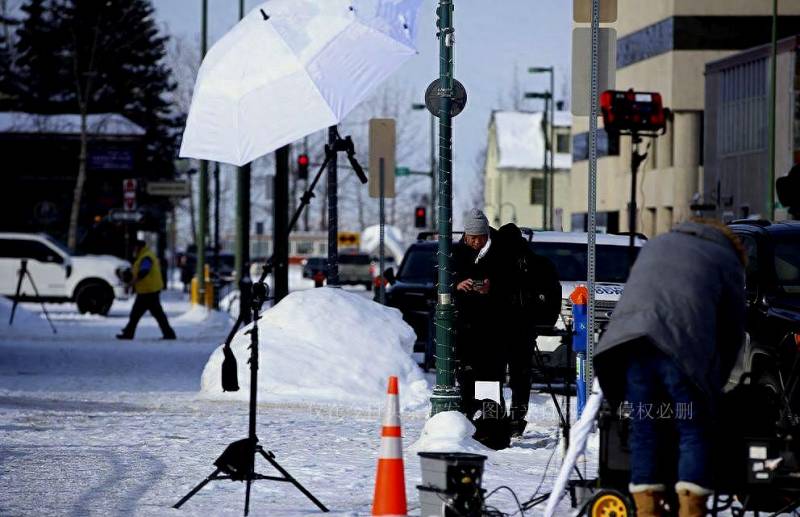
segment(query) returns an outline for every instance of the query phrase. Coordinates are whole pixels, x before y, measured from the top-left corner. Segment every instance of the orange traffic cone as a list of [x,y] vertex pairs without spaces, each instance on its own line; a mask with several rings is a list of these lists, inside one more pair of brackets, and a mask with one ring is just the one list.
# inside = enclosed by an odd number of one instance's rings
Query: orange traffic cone
[[389,516],[405,516],[407,513],[401,431],[399,409],[399,399],[398,380],[397,376],[390,376],[387,390],[388,396],[382,423],[381,441],[372,511],[372,515]]

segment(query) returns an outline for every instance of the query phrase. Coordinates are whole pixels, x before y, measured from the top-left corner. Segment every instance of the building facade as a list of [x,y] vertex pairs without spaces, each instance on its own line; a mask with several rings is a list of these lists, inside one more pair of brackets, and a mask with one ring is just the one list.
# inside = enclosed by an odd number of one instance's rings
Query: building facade
[[[704,201],[710,210],[713,205],[715,215],[724,220],[753,217],[770,217],[765,214],[769,195],[768,125],[770,60],[771,45],[765,45],[707,64],[706,69],[705,154]],[[800,163],[800,65],[797,58],[800,53],[800,35],[779,41],[776,65],[775,178],[785,175],[794,163]],[[786,219],[786,211],[776,210],[776,219]]]
[[545,189],[545,178],[546,148],[545,131],[549,136],[551,129],[541,112],[496,111],[492,115],[489,126],[484,191],[486,216],[494,227],[510,222],[527,227],[542,229],[546,210],[554,228],[560,230],[563,226],[563,212],[568,202],[569,170],[571,165],[570,142],[570,114],[562,111],[555,111],[555,153],[553,158],[554,174],[548,176],[550,185]]
[[[772,2],[768,0],[660,0],[656,2],[636,0],[618,0],[618,21],[613,25],[617,31],[616,89],[659,92],[671,113],[664,136],[644,142],[642,149],[648,148],[648,158],[640,167],[637,182],[637,231],[650,236],[663,232],[692,215],[690,206],[704,194],[704,145],[705,67],[707,63],[725,58],[741,50],[770,41]],[[631,137],[623,137],[611,142],[601,127],[599,136],[597,206],[600,222],[606,220],[608,229],[626,233],[629,229],[627,212],[631,188]],[[573,117],[573,164],[570,177],[570,227],[574,230],[585,230],[588,193],[588,117]],[[800,27],[800,2],[780,2],[779,36],[789,36]]]

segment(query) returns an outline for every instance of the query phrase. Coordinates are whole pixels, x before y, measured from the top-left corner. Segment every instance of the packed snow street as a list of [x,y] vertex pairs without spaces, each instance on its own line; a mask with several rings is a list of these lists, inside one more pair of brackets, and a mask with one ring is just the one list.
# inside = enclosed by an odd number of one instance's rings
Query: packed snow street
[[[222,394],[216,355],[232,320],[221,314],[191,307],[180,293],[166,292],[164,306],[179,339],[163,342],[153,319],[143,319],[134,342],[118,341],[113,337],[126,319],[131,302],[115,303],[108,318],[80,315],[66,306],[47,306],[59,333],[52,334],[37,304],[22,304],[13,324],[0,340],[0,508],[1,515],[241,515],[243,499],[242,482],[220,481],[209,485],[180,510],[170,508],[193,485],[212,471],[214,461],[228,443],[246,436],[248,415],[246,391]],[[378,378],[384,370],[393,370],[401,376],[403,442],[410,515],[418,514],[414,495],[420,482],[419,459],[408,449],[421,435],[428,413],[429,380],[406,356],[382,366],[371,359],[387,343],[402,353],[411,332],[395,314],[384,322],[363,330],[361,336],[386,326],[384,333],[368,342],[347,341],[332,328],[333,337],[297,327],[294,335],[263,336],[261,364],[264,379],[259,396],[257,433],[261,443],[336,515],[366,515],[371,510],[385,383]],[[537,416],[520,442],[502,453],[474,447],[489,457],[484,484],[489,489],[505,484],[522,494],[534,492],[549,461],[550,467],[539,492],[545,493],[555,476],[561,452],[557,444],[556,415],[548,400],[541,396],[530,411]],[[288,483],[254,483],[251,510],[254,515],[306,515],[316,513],[313,505]],[[350,299],[351,311],[374,304],[357,291],[337,293]],[[270,329],[281,328],[287,316],[276,307],[264,315]],[[332,363],[305,354],[314,347],[335,354],[351,352]],[[492,497],[496,506],[510,510],[516,505],[506,493]],[[306,369],[303,377],[282,381],[279,373]],[[287,299],[287,310],[299,310],[290,302],[314,291],[298,291]],[[239,355],[240,381],[246,379],[246,355]],[[344,327],[356,317],[345,308],[339,315]],[[3,301],[0,317],[7,322],[11,304]],[[270,466],[257,464],[266,474]]]

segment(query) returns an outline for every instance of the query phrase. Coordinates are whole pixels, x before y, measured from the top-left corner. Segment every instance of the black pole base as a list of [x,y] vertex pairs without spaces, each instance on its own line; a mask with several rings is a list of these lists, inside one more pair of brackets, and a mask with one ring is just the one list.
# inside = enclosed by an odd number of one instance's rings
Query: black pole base
[[[250,493],[252,482],[259,480],[286,482],[291,483],[323,512],[330,511],[320,501],[276,461],[274,453],[265,450],[258,444],[247,438],[230,444],[215,462],[216,469],[191,490],[172,507],[178,509],[210,482],[221,480],[241,481],[246,483],[246,491],[244,513],[246,517],[249,513]],[[254,472],[255,454],[260,454],[273,468],[279,472],[281,476],[269,476]]]

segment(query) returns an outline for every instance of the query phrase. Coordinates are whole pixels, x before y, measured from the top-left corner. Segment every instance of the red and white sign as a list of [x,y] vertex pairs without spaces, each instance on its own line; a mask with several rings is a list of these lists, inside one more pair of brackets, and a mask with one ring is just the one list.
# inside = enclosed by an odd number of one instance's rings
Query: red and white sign
[[123,207],[126,212],[135,211],[137,207],[136,199],[137,185],[137,179],[123,179]]

